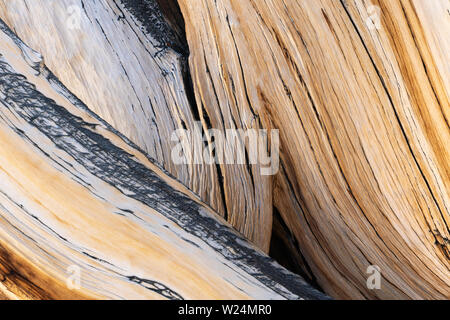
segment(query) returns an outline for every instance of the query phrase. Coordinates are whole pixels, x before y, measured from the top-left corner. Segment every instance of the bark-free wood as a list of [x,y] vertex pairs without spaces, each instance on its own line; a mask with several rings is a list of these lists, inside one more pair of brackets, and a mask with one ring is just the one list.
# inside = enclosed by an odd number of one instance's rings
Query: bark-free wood
[[[257,118],[259,126],[280,129],[282,144],[282,169],[276,180],[273,194],[274,204],[294,236],[318,283],[332,296],[340,298],[450,298],[450,254],[449,249],[450,193],[449,70],[448,49],[450,36],[449,17],[450,2],[446,0],[383,0],[376,1],[350,0],[345,1],[325,0],[248,0],[180,0],[191,54],[190,64],[198,103],[204,105],[212,124],[220,126],[219,112],[227,116],[226,121],[250,126],[253,118]],[[368,290],[366,269],[372,265],[381,267],[382,285],[380,290]]]
[[[449,0],[179,0],[181,15],[174,0],[114,0],[0,1],[0,16],[24,41],[45,55],[47,64],[64,84],[112,127],[93,115],[53,77],[48,77],[39,57],[20,43],[13,44],[4,33],[0,47],[2,56],[0,138],[0,191],[0,298],[181,298],[272,298],[321,297],[298,278],[286,273],[252,247],[249,252],[216,214],[223,217],[266,253],[273,235],[271,254],[335,298],[450,299],[450,177],[450,104],[450,67],[448,57],[450,46]],[[274,177],[262,177],[258,166],[214,165],[174,165],[170,158],[172,131],[181,128],[192,129],[198,119],[205,129],[279,129],[281,137],[281,171]],[[84,277],[82,290],[68,291],[65,282],[70,264],[81,265]],[[382,278],[379,291],[367,287],[367,267],[378,265]],[[241,292],[235,286],[243,274],[245,279]],[[10,67],[27,78],[15,77]],[[37,86],[32,95],[28,82]]]
[[176,129],[194,130],[196,121],[202,121],[203,129],[209,129],[210,124],[205,121],[202,105],[196,106],[186,73],[188,49],[183,40],[183,24],[174,1],[158,1],[171,24],[167,24],[155,0],[95,0],[91,1],[73,0],[61,0],[57,1],[39,0],[12,1],[1,0],[0,5],[0,17],[28,44],[44,56],[48,66],[62,82],[95,112],[145,151],[180,181],[193,191],[248,238],[265,251],[269,249],[272,221],[271,179],[260,176],[258,167],[198,164],[186,165],[175,165],[171,158],[171,151],[175,145],[171,138]]
[[[234,231],[193,193],[169,175],[126,138],[87,109],[85,105],[65,88],[43,63],[40,55],[26,45],[0,20],[0,280],[0,298],[25,299],[110,298],[143,299],[279,299],[326,298],[306,284],[304,280],[282,268]],[[81,288],[72,288],[67,285],[73,265],[80,270]]]

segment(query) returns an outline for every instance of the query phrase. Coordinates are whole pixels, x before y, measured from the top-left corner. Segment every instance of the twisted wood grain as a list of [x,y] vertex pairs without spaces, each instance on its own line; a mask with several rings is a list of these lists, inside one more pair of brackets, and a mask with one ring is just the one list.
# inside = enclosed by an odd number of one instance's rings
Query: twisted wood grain
[[[232,121],[249,127],[253,116],[261,126],[279,129],[282,142],[282,169],[275,182],[273,196],[274,204],[298,243],[300,249],[317,281],[326,292],[337,298],[387,298],[442,299],[450,297],[450,262],[449,239],[450,205],[449,196],[450,134],[448,122],[449,111],[449,2],[438,0],[319,1],[295,0],[238,1],[180,0],[180,4],[186,23],[187,38],[191,51],[190,64],[198,103],[204,105],[213,124],[219,124],[218,110]],[[372,265],[380,266],[383,284],[380,290],[370,290],[367,286],[367,268]],[[380,29],[376,28],[371,11],[370,7],[379,9]]]
[[[194,130],[197,120],[205,131],[211,127],[203,115],[203,105],[197,106],[191,90],[186,60],[189,50],[183,40],[183,30],[173,1],[164,1],[142,0],[65,0],[49,2],[45,0],[7,1],[0,1],[0,16],[27,43],[43,55],[48,66],[62,82],[95,112],[144,150],[167,170],[199,196],[235,227],[266,252],[269,247],[272,222],[271,179],[261,177],[258,167],[198,164],[175,165],[171,158],[171,152],[175,145],[171,138],[176,129]],[[167,24],[162,12],[167,12],[166,18],[173,23]],[[220,127],[229,126],[223,123]]]
[[[285,270],[242,237],[193,193],[172,177],[134,144],[93,113],[60,82],[43,63],[41,55],[27,46],[0,20],[0,297],[11,299],[250,299],[314,299],[326,297],[312,288],[301,278]],[[79,269],[80,280],[79,287],[69,286],[70,271],[73,266]]]

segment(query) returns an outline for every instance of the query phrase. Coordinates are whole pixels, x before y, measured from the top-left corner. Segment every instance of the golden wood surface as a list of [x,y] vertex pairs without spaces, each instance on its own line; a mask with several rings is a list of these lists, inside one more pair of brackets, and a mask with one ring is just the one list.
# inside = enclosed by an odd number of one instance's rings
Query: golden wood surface
[[[81,134],[84,127],[104,138],[147,168],[141,181],[139,167],[112,160],[113,171],[90,163],[98,149],[75,143],[76,156],[58,146],[59,136],[53,140],[39,130],[48,130],[47,121],[29,118],[7,104],[8,76],[0,87],[1,114],[0,121],[0,298],[239,298],[322,298],[302,280],[278,267],[261,273],[270,279],[259,279],[248,259],[229,259],[243,248],[209,237],[209,220],[200,219],[201,232],[179,217],[185,212],[187,221],[200,213],[213,219],[217,238],[230,224],[255,245],[250,252],[262,258],[268,252],[337,299],[450,299],[450,132],[449,128],[450,106],[450,0],[214,0],[142,1],[151,7],[135,9],[128,0],[60,1],[33,0],[15,1],[4,0],[0,2],[0,17],[22,40],[44,56],[46,65],[74,96],[61,89],[63,85],[46,76],[40,56],[1,32],[0,51],[3,60],[36,87],[37,91],[86,123],[75,131]],[[261,176],[259,165],[175,165],[171,158],[171,135],[175,129],[193,129],[199,120],[204,129],[279,129],[281,141],[280,170],[275,176]],[[67,290],[67,267],[79,264],[85,277],[81,290]],[[382,275],[380,290],[371,290],[367,285],[369,266],[378,266]],[[133,191],[123,190],[125,182],[152,190],[142,199]],[[80,8],[78,26],[68,28],[73,7]],[[287,273],[298,286],[299,293],[282,281]],[[146,178],[153,171],[159,179],[153,188]],[[75,95],[111,127],[74,100]],[[141,279],[152,279],[172,290],[167,291]],[[117,152],[101,144],[107,157]],[[121,167],[136,180],[125,180]],[[196,204],[180,206],[187,197]],[[166,184],[176,196],[168,198]],[[65,128],[58,122],[55,132]]]
[[[301,278],[285,270],[236,232],[195,194],[171,176],[130,141],[93,113],[58,81],[43,63],[41,55],[24,44],[2,21],[0,27],[0,278],[0,297],[11,299],[294,299],[326,297],[313,289]],[[80,282],[73,282],[73,276],[79,276]]]
[[[449,1],[433,0],[340,1],[276,0],[222,1],[182,0],[180,4],[186,23],[187,37],[191,51],[190,64],[198,101],[205,105],[209,117],[214,124],[218,123],[217,110],[237,122],[250,126],[253,120],[247,116],[255,112],[261,126],[280,129],[282,143],[282,172],[276,177],[273,202],[298,242],[301,250],[319,283],[330,295],[340,298],[405,298],[426,299],[450,297],[449,207],[449,81]],[[381,290],[368,290],[366,269],[372,265],[380,266],[384,282]],[[380,10],[377,17],[371,16],[371,6]],[[375,17],[379,19],[380,27],[376,27]]]

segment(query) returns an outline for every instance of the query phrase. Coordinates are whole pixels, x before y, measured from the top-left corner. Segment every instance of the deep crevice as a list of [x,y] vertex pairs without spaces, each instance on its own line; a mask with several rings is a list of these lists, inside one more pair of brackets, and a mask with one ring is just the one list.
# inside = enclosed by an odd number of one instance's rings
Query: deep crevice
[[[190,52],[186,34],[185,21],[177,0],[120,0],[127,8],[144,26],[145,30],[155,38],[160,44],[162,48],[171,48],[180,55],[180,64],[186,96],[190,104],[194,120],[198,121],[202,121],[201,111],[208,130],[212,126],[203,105],[201,110],[197,103],[193,81],[189,65],[189,60]],[[306,260],[303,256],[297,241],[283,220],[278,210],[274,206],[273,215],[273,225],[272,238],[269,255],[285,268],[301,276],[311,285],[319,291],[323,292]],[[225,200],[224,179],[220,165],[217,165],[217,171],[224,209],[225,219],[228,220],[229,216]]]
[[272,233],[269,256],[276,260],[281,265],[290,271],[301,276],[312,286],[323,293],[323,290],[319,284],[313,272],[302,253],[297,240],[284,221],[281,215],[276,207],[273,207],[273,222]]

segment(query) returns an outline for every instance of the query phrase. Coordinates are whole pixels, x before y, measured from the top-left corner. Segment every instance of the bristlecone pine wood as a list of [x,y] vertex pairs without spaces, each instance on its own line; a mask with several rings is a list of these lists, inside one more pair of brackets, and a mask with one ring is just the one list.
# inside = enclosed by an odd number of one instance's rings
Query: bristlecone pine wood
[[[450,299],[450,62],[450,0],[177,0],[0,0],[0,299],[122,298],[181,299],[327,299],[312,286],[337,299]],[[171,159],[172,133],[178,129],[193,130],[198,122],[206,129],[278,129],[280,134],[280,171],[274,176],[261,176],[259,165],[175,165]],[[369,266],[378,266],[382,276],[380,290],[371,290],[367,284]],[[66,286],[72,265],[79,267],[82,277],[79,289]],[[266,255],[268,254],[299,275],[287,271]]]

